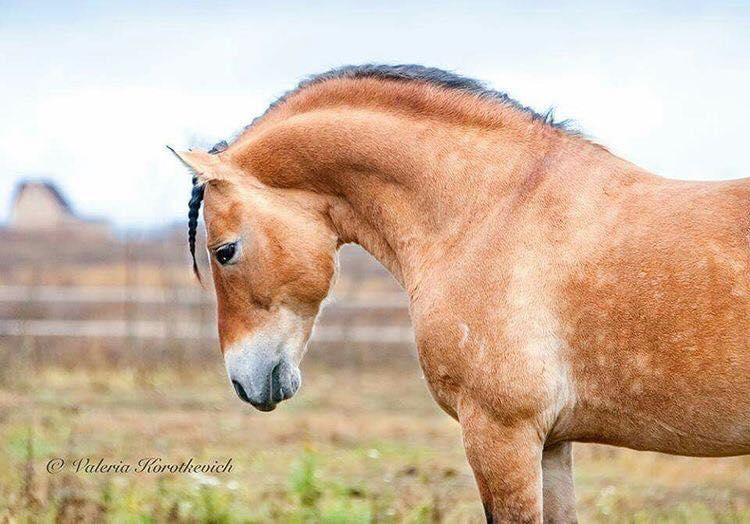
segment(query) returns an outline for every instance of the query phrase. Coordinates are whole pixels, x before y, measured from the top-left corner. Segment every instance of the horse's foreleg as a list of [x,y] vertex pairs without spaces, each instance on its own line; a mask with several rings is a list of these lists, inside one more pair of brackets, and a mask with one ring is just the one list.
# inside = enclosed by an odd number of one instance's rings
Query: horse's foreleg
[[577,522],[573,476],[572,471],[572,443],[564,442],[544,449],[542,459],[543,491],[543,514],[545,523],[572,523]]
[[507,427],[477,408],[462,406],[458,413],[463,432],[463,438],[467,456],[476,478],[488,522],[524,522],[533,523],[542,522],[542,445],[538,433],[532,424],[520,423]]

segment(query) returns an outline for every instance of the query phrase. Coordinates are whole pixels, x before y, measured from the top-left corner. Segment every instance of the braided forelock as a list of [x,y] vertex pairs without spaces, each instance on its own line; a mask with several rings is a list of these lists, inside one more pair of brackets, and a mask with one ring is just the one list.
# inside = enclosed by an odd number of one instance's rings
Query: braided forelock
[[[189,248],[193,264],[193,271],[199,282],[202,282],[195,254],[195,249],[198,221],[200,209],[204,196],[205,184],[200,181],[197,176],[193,176],[191,197],[189,201],[188,226],[188,236]],[[217,154],[222,152],[228,148],[227,141],[220,141],[211,148],[208,152],[210,154]]]
[[199,269],[196,261],[195,250],[198,220],[201,205],[204,195],[204,185],[199,180],[197,176],[193,176],[192,181],[193,186],[189,202],[188,225],[188,236],[189,248],[193,264],[193,271],[199,282],[202,282]]

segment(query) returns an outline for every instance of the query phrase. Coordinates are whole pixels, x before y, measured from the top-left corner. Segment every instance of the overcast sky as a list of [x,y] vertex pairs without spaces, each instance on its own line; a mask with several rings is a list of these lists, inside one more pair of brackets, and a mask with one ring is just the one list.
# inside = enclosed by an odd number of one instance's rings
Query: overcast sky
[[418,63],[441,67],[487,81],[490,85],[541,111],[553,105],[559,118],[573,118],[584,132],[616,153],[660,175],[690,179],[720,179],[748,176],[750,65],[750,2],[704,5],[689,2],[647,3],[628,2],[604,8],[600,3],[523,2],[524,8],[492,2],[248,2],[139,2],[0,1],[0,218],[5,221],[14,185],[22,178],[53,178],[82,214],[111,218],[119,225],[149,226],[172,222],[186,216],[190,177],[165,150],[164,143],[181,147],[207,145],[230,136],[264,110],[267,104],[306,75],[349,63]]

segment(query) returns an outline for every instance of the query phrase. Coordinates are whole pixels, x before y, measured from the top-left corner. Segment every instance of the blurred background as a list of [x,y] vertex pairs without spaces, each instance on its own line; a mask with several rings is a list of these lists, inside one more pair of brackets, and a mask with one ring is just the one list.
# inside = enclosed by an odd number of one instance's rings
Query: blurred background
[[[417,365],[405,296],[387,272],[358,247],[344,247],[341,277],[323,314],[304,364],[305,385],[295,398],[270,414],[259,414],[238,401],[226,380],[218,348],[213,295],[194,282],[188,259],[186,221],[190,177],[163,146],[204,147],[231,137],[304,76],[349,63],[423,63],[475,77],[540,111],[555,106],[558,119],[572,118],[587,136],[647,169],[672,178],[723,179],[747,176],[747,94],[750,90],[750,6],[746,3],[601,3],[387,2],[372,4],[341,2],[23,2],[0,0],[0,327],[0,521],[239,522],[483,522],[482,508],[461,448],[459,427],[434,406]],[[576,467],[580,516],[584,522],[750,522],[750,462],[747,458],[695,459],[578,444]],[[133,461],[148,455],[165,461],[234,459],[231,475],[46,473],[45,464],[54,457]]]

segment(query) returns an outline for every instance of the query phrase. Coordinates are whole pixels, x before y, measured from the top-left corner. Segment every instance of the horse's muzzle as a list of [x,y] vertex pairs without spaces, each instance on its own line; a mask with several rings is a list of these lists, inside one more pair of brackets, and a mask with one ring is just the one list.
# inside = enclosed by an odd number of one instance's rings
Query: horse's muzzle
[[244,401],[261,411],[272,411],[279,402],[291,398],[299,389],[301,382],[300,372],[296,365],[284,359],[268,361],[261,356],[253,358],[245,358],[241,355],[236,356],[229,354],[226,358],[227,371],[231,382],[237,395]]

